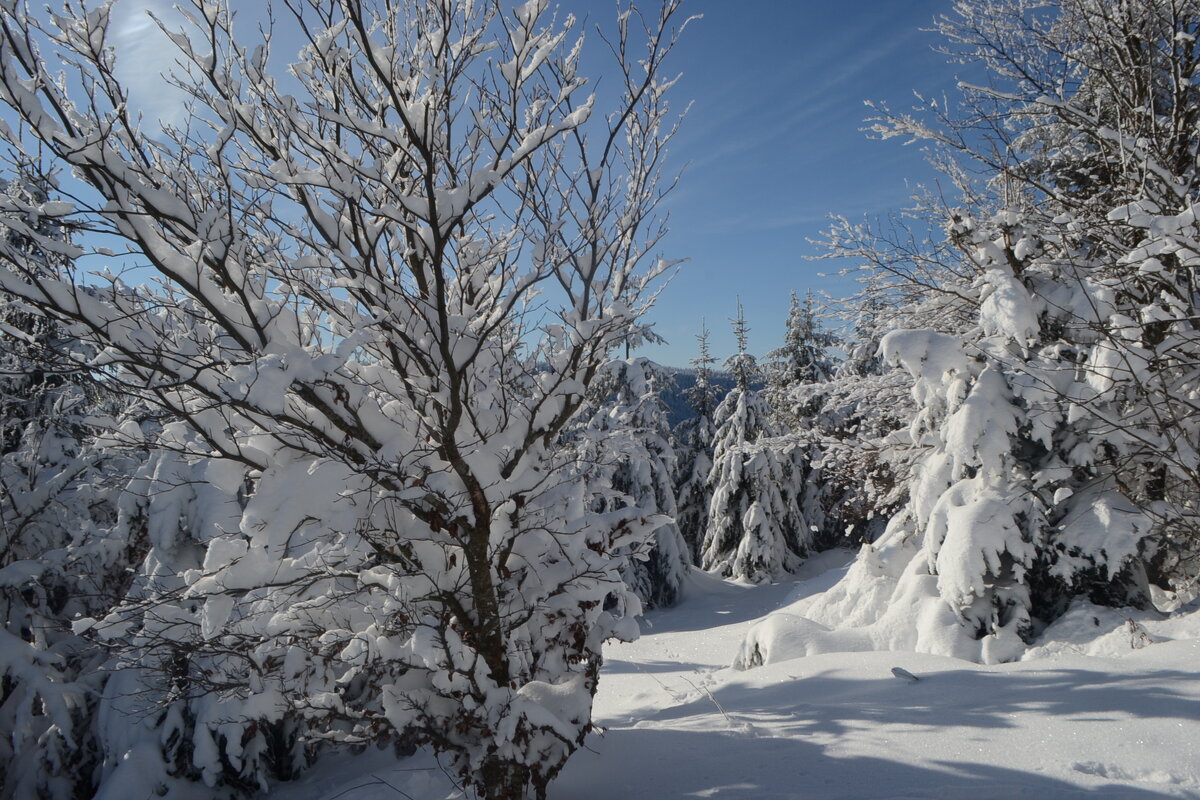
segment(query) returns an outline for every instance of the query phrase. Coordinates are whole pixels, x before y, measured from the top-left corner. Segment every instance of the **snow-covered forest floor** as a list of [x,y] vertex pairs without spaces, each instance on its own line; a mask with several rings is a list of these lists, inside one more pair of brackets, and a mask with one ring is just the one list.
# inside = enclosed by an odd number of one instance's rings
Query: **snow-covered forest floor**
[[[851,555],[837,550],[814,558],[793,582],[751,588],[693,572],[682,604],[646,615],[638,642],[610,645],[594,712],[605,733],[591,736],[550,790],[556,800],[699,798],[932,798],[986,800],[1045,798],[1200,798],[1200,617],[1196,605],[1155,619],[1142,615],[1135,629],[1121,613],[1080,610],[1057,627],[1058,644],[1031,652],[1027,661],[991,666],[908,652],[831,653],[778,661],[743,672],[730,668],[747,631],[765,616],[787,612],[833,584]],[[284,800],[428,800],[461,797],[426,753],[398,761],[389,753],[375,751],[321,765],[298,784],[277,788],[273,795]]]

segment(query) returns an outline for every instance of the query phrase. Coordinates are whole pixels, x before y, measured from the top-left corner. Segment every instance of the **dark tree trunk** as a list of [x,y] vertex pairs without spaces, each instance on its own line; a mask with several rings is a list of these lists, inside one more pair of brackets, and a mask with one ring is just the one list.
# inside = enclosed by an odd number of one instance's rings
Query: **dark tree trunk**
[[[486,800],[527,800],[530,796],[529,792],[531,775],[529,767],[513,761],[492,757],[484,764],[482,772],[484,781],[483,789]],[[544,791],[538,791],[538,798],[544,798]]]

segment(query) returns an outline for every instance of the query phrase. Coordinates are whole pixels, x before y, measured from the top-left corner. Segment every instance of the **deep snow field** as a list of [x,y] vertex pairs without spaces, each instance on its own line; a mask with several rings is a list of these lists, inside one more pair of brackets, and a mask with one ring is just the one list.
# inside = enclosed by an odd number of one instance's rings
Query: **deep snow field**
[[[800,658],[781,657],[807,627],[799,618],[805,604],[840,578],[852,554],[842,550],[814,557],[796,582],[752,588],[693,573],[681,606],[647,614],[637,643],[609,645],[594,717],[605,732],[593,735],[551,788],[551,800],[603,800],[833,798],[975,800],[1039,800],[1043,798],[1200,798],[1200,609],[1195,601],[1177,612],[1131,618],[1127,612],[1078,607],[1053,629],[1055,643],[1032,650],[1024,661],[991,666],[908,652],[831,652]],[[283,800],[443,800],[462,797],[426,752],[398,761],[390,753],[374,752],[320,763],[302,782],[276,788],[272,795]],[[742,671],[730,668],[748,631],[767,616],[776,646],[766,665]]]

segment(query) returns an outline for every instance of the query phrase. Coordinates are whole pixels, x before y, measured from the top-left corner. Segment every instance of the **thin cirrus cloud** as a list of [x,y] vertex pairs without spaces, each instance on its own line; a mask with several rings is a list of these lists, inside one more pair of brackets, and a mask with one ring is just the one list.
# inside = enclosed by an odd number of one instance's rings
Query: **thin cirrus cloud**
[[117,74],[129,93],[130,104],[150,122],[177,125],[186,120],[185,96],[181,91],[170,85],[165,75],[180,68],[176,64],[177,50],[160,28],[155,18],[169,24],[180,19],[170,0],[121,0],[112,8],[111,37],[117,53]]
[[[801,91],[784,95],[784,102],[767,101],[761,96],[742,94],[743,103],[722,105],[721,119],[706,121],[709,126],[719,127],[744,121],[748,118],[756,118],[756,126],[739,136],[726,138],[724,146],[709,150],[689,163],[689,169],[697,169],[734,154],[775,143],[827,118],[829,111],[847,107],[846,99],[839,90],[858,81],[860,77],[902,48],[912,45],[918,31],[912,32],[872,49],[855,59],[842,62],[836,71],[807,70],[807,64],[799,64],[793,74],[805,75],[806,81]],[[756,109],[766,106],[766,113]]]

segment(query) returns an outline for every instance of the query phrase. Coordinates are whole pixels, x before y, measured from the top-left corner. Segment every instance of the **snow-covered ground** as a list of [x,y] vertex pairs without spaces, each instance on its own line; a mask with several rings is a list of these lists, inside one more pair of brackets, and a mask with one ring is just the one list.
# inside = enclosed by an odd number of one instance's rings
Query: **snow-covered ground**
[[[844,798],[1016,800],[1047,798],[1200,798],[1200,638],[1186,638],[1199,614],[1161,618],[1155,625],[1132,626],[1118,613],[1103,617],[1080,612],[1062,625],[1062,643],[1034,652],[1033,660],[990,666],[907,652],[838,652],[781,660],[741,672],[730,667],[749,628],[774,611],[788,614],[838,579],[849,554],[834,552],[810,560],[799,583],[747,588],[695,573],[681,606],[647,615],[640,641],[610,646],[594,711],[603,731],[572,759],[550,792],[553,800],[659,800],[663,798]],[[387,753],[371,753],[322,765],[301,783],[277,789],[274,796],[292,800],[436,800],[461,797],[426,753],[398,761]]]

